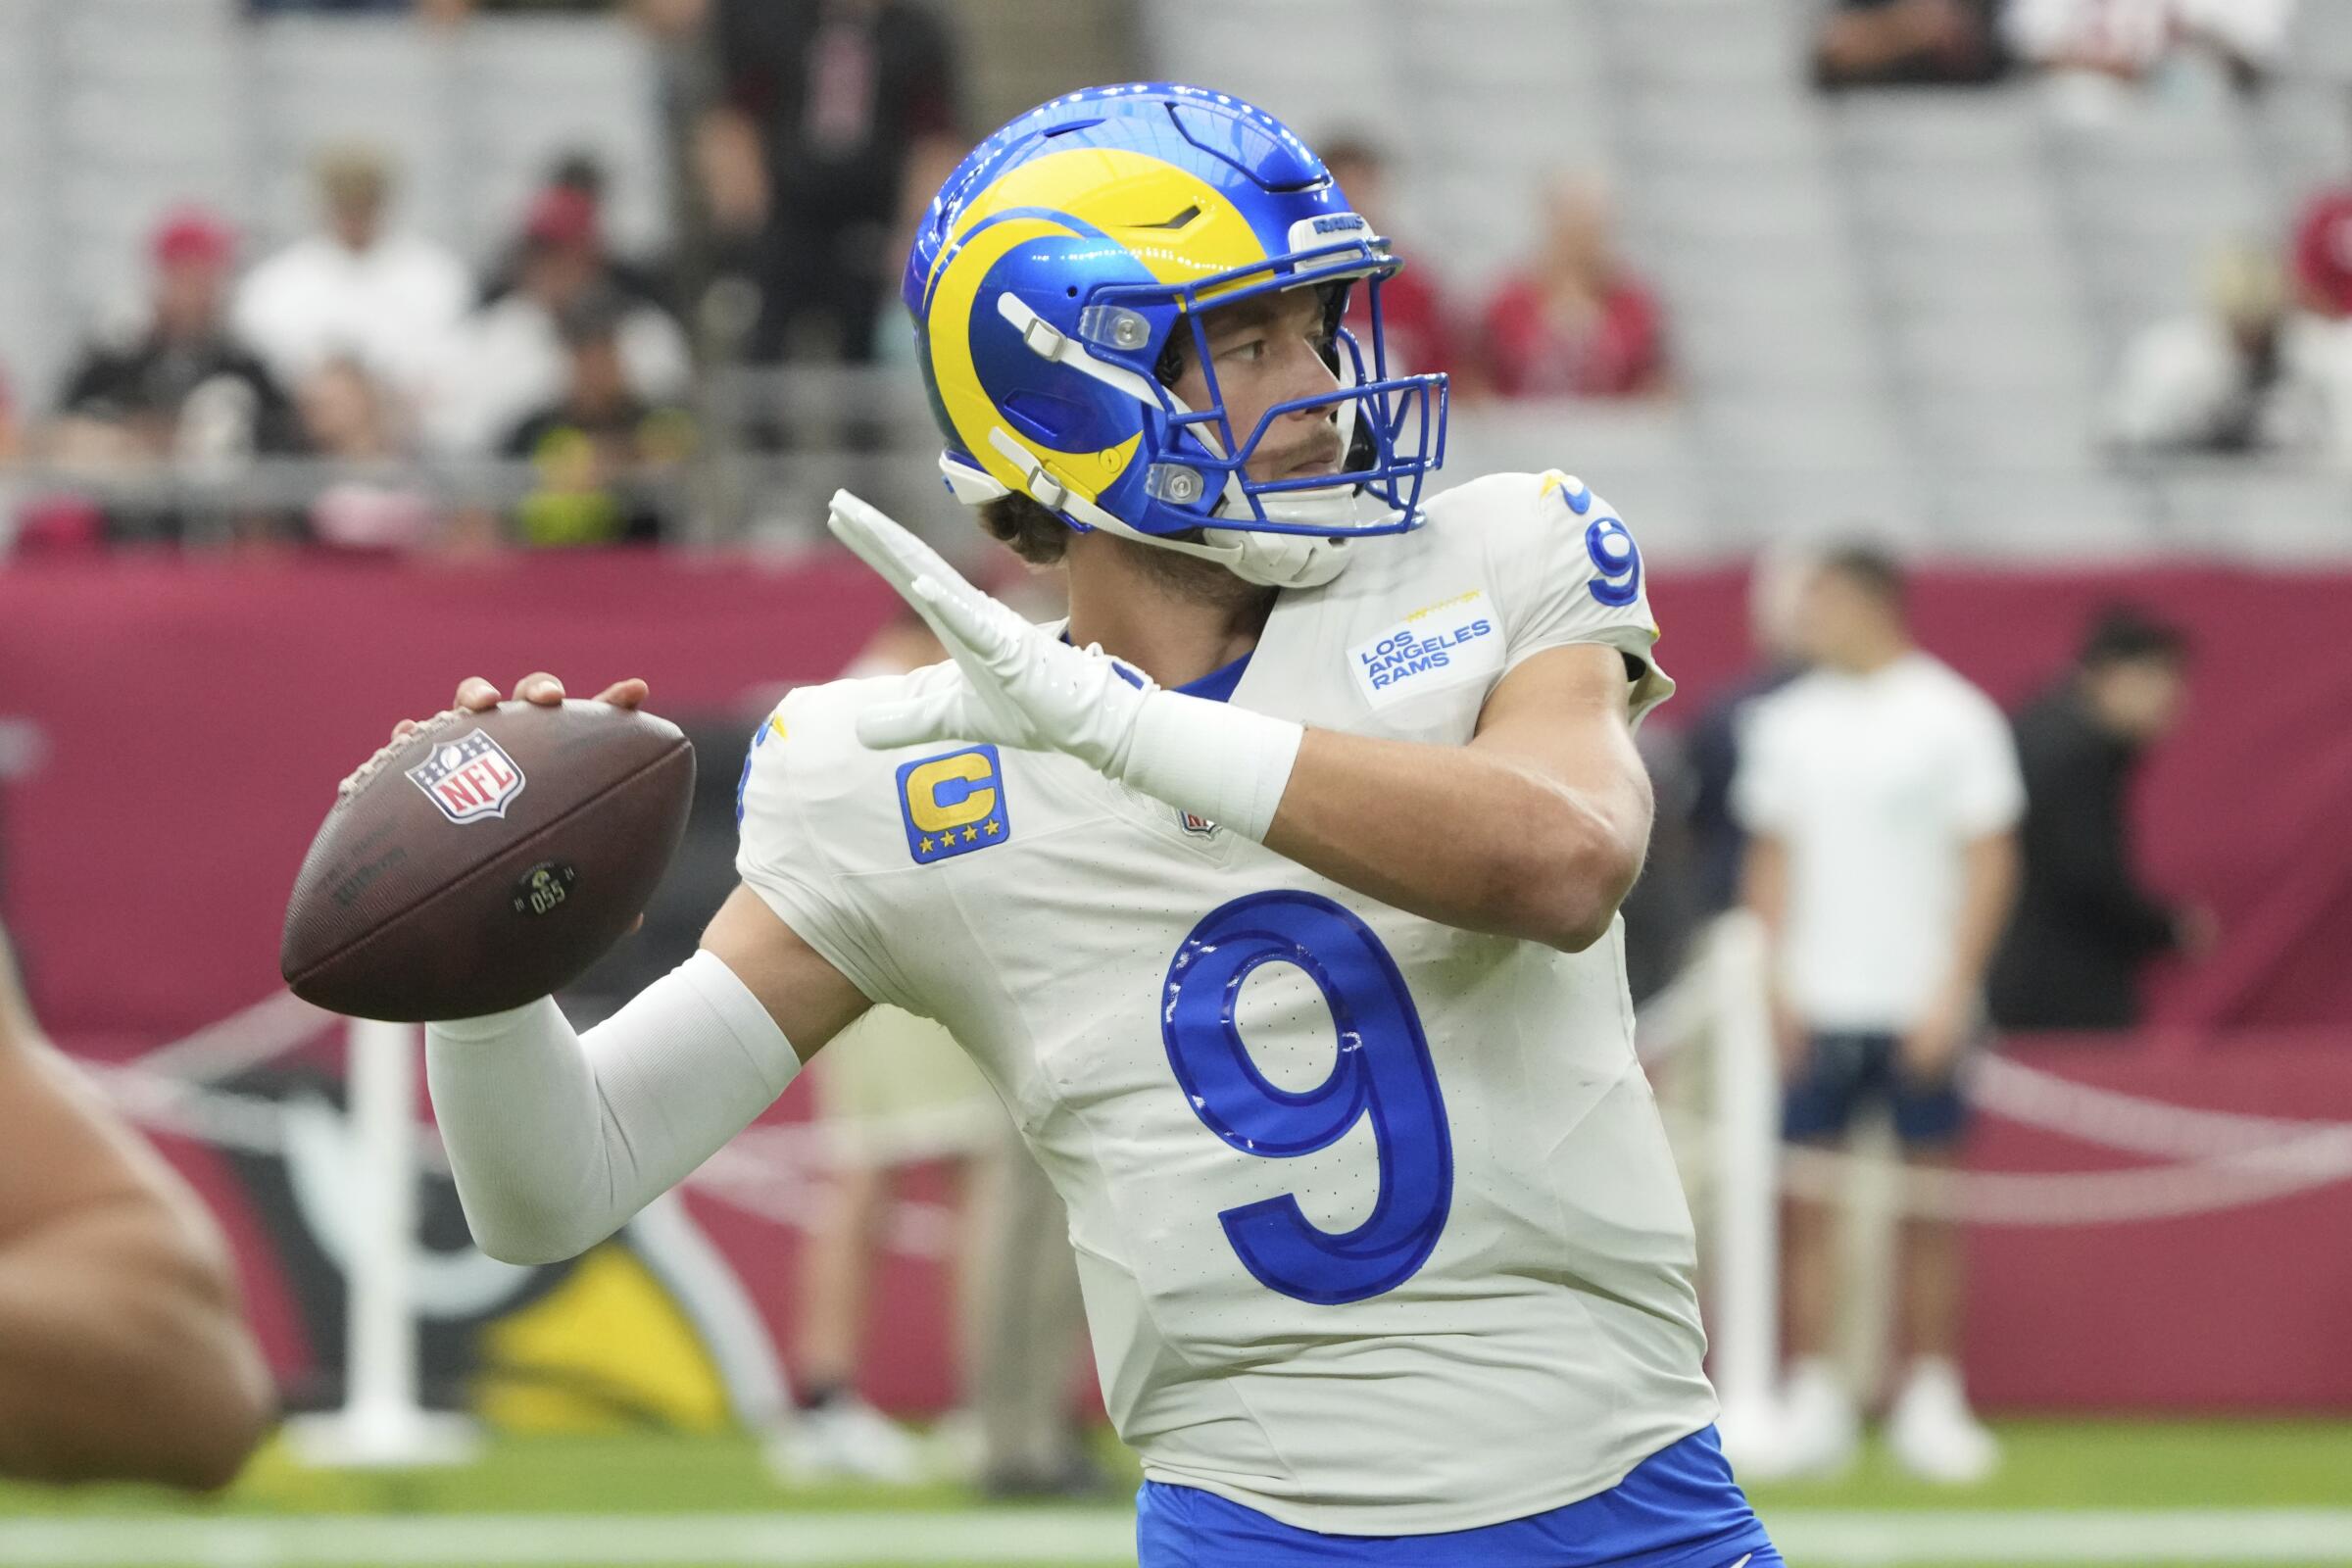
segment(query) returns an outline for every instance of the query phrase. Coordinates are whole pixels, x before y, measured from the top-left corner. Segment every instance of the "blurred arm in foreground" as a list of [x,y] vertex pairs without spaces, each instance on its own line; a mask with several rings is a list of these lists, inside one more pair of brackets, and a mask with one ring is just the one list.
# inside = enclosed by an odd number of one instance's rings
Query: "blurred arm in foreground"
[[242,1317],[226,1246],[192,1191],[103,1105],[67,1060],[39,1037],[6,949],[0,940],[0,1104],[7,1107],[8,1133],[0,1139],[0,1473],[52,1483],[129,1478],[210,1491],[232,1480],[274,1419],[270,1381]]

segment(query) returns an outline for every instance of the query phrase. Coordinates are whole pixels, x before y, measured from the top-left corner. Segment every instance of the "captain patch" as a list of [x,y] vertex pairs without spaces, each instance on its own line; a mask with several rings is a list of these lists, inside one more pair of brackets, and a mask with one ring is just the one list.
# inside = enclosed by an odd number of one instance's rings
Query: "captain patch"
[[1011,831],[998,749],[993,745],[980,745],[906,763],[897,770],[900,805],[909,852],[916,863],[927,863],[1004,843]]
[[1359,691],[1375,710],[1422,694],[1496,674],[1502,669],[1503,650],[1499,619],[1485,589],[1475,589],[1416,610],[1396,626],[1350,649],[1348,662]]

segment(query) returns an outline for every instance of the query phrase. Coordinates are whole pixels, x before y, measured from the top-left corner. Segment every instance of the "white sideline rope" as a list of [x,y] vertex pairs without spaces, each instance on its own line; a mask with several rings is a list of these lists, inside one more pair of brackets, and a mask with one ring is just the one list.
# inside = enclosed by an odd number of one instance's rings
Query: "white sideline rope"
[[[1899,1210],[1972,1223],[2041,1228],[2178,1218],[2270,1201],[2352,1180],[2352,1122],[2299,1120],[2189,1107],[2079,1082],[1989,1054],[1972,1061],[1960,1087],[1974,1104],[1996,1115],[2107,1150],[2160,1158],[2170,1163],[2107,1171],[2033,1173],[1917,1169],[1882,1159],[1784,1142],[1779,1149],[1777,1179],[1782,1191],[1818,1201],[1856,1203],[1869,1192],[1891,1188]],[[1668,1064],[1719,1027],[1704,946],[1700,956],[1643,1005],[1638,1021],[1637,1054],[1647,1071]],[[1731,1175],[1692,1121],[1677,1119],[1685,1179],[1697,1187]]]
[[1909,1213],[1981,1224],[2026,1227],[2061,1227],[2178,1218],[2270,1201],[2352,1179],[2352,1138],[2332,1134],[2304,1144],[2206,1160],[2111,1171],[2055,1173],[1959,1172],[1911,1168],[1897,1162],[1797,1146],[1784,1146],[1781,1158],[1783,1191],[1821,1202],[1856,1202],[1863,1177],[1893,1184],[1900,1209]]
[[1973,1063],[1964,1091],[1979,1106],[2005,1117],[2109,1149],[2176,1159],[2206,1159],[2263,1149],[2281,1142],[2352,1134],[2352,1124],[2264,1116],[2181,1106],[2078,1082],[1996,1055],[1984,1055]]
[[2278,1118],[2182,1106],[2081,1083],[1990,1054],[1974,1062],[1962,1083],[1969,1098],[1985,1110],[2102,1149],[2166,1158],[2173,1163],[2107,1171],[2047,1173],[1973,1172],[1911,1168],[1889,1161],[1805,1146],[1783,1145],[1780,1178],[1784,1191],[1818,1201],[1853,1201],[1868,1179],[1892,1184],[1904,1212],[1983,1224],[2046,1227],[2177,1218],[2273,1200],[2352,1179],[2352,1124]]
[[[211,1083],[299,1048],[339,1019],[286,991],[122,1064],[74,1058],[75,1064],[122,1112],[144,1128],[237,1152],[281,1157],[288,1152],[287,1103],[271,1098],[220,1089]],[[842,1159],[824,1123],[762,1124],[746,1130],[687,1179],[690,1186],[735,1210],[789,1229],[807,1230],[819,1210],[812,1191]],[[889,1206],[888,1241],[893,1250],[924,1257],[948,1256],[954,1250],[954,1211],[936,1202],[899,1199]],[[418,1170],[445,1179],[451,1167],[436,1126],[421,1121],[416,1128],[415,1156]],[[923,1148],[944,1138],[940,1113],[917,1110],[892,1126]]]
[[295,1049],[341,1019],[286,991],[271,995],[182,1039],[142,1054],[132,1064],[149,1073],[197,1082],[212,1082],[235,1074]]
[[[1988,1112],[2104,1149],[2170,1161],[2121,1170],[2044,1173],[1922,1171],[1878,1158],[1784,1144],[1780,1161],[1783,1190],[1817,1201],[1850,1201],[1866,1178],[1893,1184],[1904,1211],[1984,1224],[2037,1227],[2121,1223],[2208,1213],[2269,1201],[2352,1180],[2352,1122],[2298,1120],[2184,1106],[2082,1083],[1991,1054],[1975,1063],[1964,1084],[1970,1100]],[[284,1110],[276,1100],[213,1088],[209,1082],[280,1054],[310,1040],[331,1016],[283,992],[125,1064],[79,1063],[112,1102],[144,1127],[241,1152],[280,1155],[285,1151]],[[749,1128],[689,1178],[690,1185],[740,1211],[791,1228],[806,1228],[812,1209],[808,1190],[840,1159],[822,1123],[789,1123]],[[1639,1039],[1640,1058],[1651,1069],[1704,1037],[1713,1024],[1703,973],[1694,967],[1643,1006]],[[895,1246],[928,1255],[947,1250],[948,1211],[936,1204],[901,1202],[892,1221]],[[447,1155],[433,1127],[419,1125],[416,1155],[421,1169],[446,1175]],[[1687,1177],[1703,1182],[1716,1174],[1701,1143]]]
[[143,1127],[238,1152],[265,1154],[282,1154],[286,1142],[280,1105],[266,1097],[239,1095],[150,1072],[134,1065],[116,1065],[76,1058],[76,1065],[122,1112]]

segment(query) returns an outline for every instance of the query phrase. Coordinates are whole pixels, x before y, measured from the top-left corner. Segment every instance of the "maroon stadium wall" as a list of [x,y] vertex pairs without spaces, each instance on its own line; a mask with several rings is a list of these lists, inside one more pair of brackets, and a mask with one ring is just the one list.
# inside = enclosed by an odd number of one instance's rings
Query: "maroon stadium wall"
[[[352,562],[30,564],[0,570],[0,715],[38,727],[40,765],[0,791],[0,886],[52,1030],[91,1055],[123,1057],[204,1026],[271,993],[282,900],[337,778],[375,748],[395,717],[431,710],[466,673],[507,681],[545,666],[584,694],[622,674],[650,678],[656,710],[746,712],[783,683],[831,675],[892,611],[889,591],[854,564],[792,567],[609,554],[432,565]],[[2156,885],[2215,906],[2227,939],[2206,963],[2155,979],[2155,1026],[2132,1041],[2023,1046],[2025,1058],[2071,1076],[2190,1105],[2352,1121],[2352,577],[2175,566],[2127,571],[1922,571],[1913,598],[1923,643],[2009,704],[2062,665],[2084,619],[2105,600],[2126,597],[2187,626],[2198,646],[2186,726],[2147,766],[2137,805],[2142,859]],[[2225,1213],[2128,1225],[1979,1231],[1973,1329],[1975,1377],[1986,1402],[2008,1408],[2352,1409],[2352,1254],[2321,1244],[2352,1229],[2352,1189],[2342,1186]],[[166,1146],[224,1212],[280,1372],[303,1384],[336,1358],[301,1312],[266,1217],[214,1151],[172,1139]],[[1651,591],[1667,632],[1660,657],[1684,687],[1663,717],[1691,714],[1748,663],[1740,574],[1661,575]],[[932,1266],[900,1259],[877,1299],[904,1304],[879,1325],[873,1393],[896,1406],[938,1408],[951,1395]],[[772,1226],[710,1210],[707,1222],[780,1334],[790,1309],[791,1245]],[[2003,1170],[2110,1169],[2114,1157],[1988,1117],[1975,1162]]]

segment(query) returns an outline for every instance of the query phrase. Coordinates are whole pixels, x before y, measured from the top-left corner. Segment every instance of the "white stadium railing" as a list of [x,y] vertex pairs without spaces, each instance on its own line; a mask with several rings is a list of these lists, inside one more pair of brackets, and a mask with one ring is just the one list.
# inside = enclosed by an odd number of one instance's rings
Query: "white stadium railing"
[[[1784,1145],[1779,1138],[1779,1081],[1767,1005],[1762,934],[1749,916],[1733,914],[1706,930],[1686,972],[1642,1008],[1638,1045],[1656,1080],[1702,1223],[1706,1307],[1727,1445],[1768,1422],[1778,1347],[1777,1224],[1783,1193],[1856,1204],[1890,1192],[1898,1208],[1991,1225],[2059,1226],[2127,1223],[2257,1204],[2352,1180],[2352,1124],[2256,1116],[2179,1105],[2080,1083],[1993,1055],[1983,1058],[1965,1086],[1980,1109],[2100,1148],[2163,1161],[2120,1170],[2049,1173],[1911,1172],[1880,1158]],[[409,1465],[462,1458],[471,1444],[466,1425],[425,1407],[417,1386],[416,1335],[420,1313],[416,1196],[420,1175],[448,1171],[439,1140],[416,1112],[419,1035],[416,1027],[335,1019],[283,993],[124,1064],[81,1064],[115,1104],[147,1129],[238,1152],[296,1156],[299,1128],[328,1112],[317,1102],[285,1102],[217,1084],[340,1029],[349,1054],[343,1152],[349,1209],[339,1242],[350,1314],[344,1406],[297,1427],[297,1452],[321,1465]],[[693,1191],[766,1222],[801,1230],[814,1217],[813,1189],[832,1160],[833,1143],[817,1125],[786,1122],[750,1128],[689,1178]],[[764,1405],[781,1399],[781,1375],[737,1289],[703,1293],[724,1321],[717,1341]],[[937,1258],[953,1250],[954,1215],[936,1203],[900,1202],[890,1219],[889,1246],[903,1252]],[[639,1222],[662,1230],[664,1250],[709,1277],[709,1243],[680,1237],[673,1205],[658,1204]],[[1700,1112],[1686,1114],[1682,1075],[1690,1066],[1701,1073]]]
[[348,1325],[345,1401],[339,1410],[290,1421],[287,1433],[299,1455],[325,1468],[370,1468],[464,1462],[480,1446],[471,1423],[463,1417],[425,1409],[418,1396],[416,1326],[412,1292],[416,1211],[416,1111],[419,1035],[413,1025],[355,1019],[348,1028],[350,1124],[355,1208],[371,1222],[355,1228],[344,1262]]

